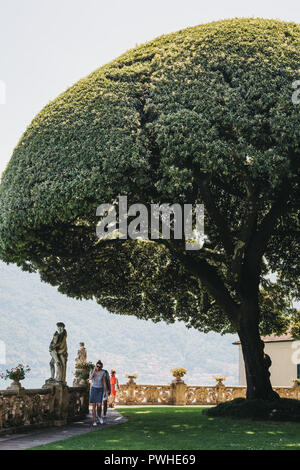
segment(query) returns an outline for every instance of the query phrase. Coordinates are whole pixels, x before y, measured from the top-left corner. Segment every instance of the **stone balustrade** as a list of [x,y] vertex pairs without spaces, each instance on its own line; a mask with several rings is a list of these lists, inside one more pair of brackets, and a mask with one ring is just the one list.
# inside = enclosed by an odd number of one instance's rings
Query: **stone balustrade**
[[[120,389],[117,394],[116,400],[116,404],[121,405],[216,405],[222,402],[233,400],[233,399],[246,396],[246,387],[238,386],[225,386],[224,384],[213,386],[191,386],[187,385],[183,382],[174,382],[169,385],[139,385],[132,381],[124,385],[120,385]],[[282,398],[290,398],[300,400],[300,386],[295,385],[294,387],[273,387]]]
[[171,385],[139,385],[132,383],[133,384],[120,385],[120,389],[117,394],[116,403],[120,405],[143,405],[147,404],[156,405],[167,405],[172,404],[172,389]]
[[[89,386],[83,386],[69,387],[65,385],[36,389],[4,390],[0,392],[0,434],[48,426],[60,426],[70,422],[85,418],[89,411]],[[182,381],[174,381],[168,385],[140,385],[131,380],[126,384],[121,385],[116,398],[116,404],[122,405],[214,405],[240,397],[246,397],[246,388],[237,386],[226,386],[220,382],[215,386],[193,386],[187,385]],[[281,397],[300,400],[300,386],[296,384],[292,387],[274,387]]]
[[72,421],[85,418],[89,411],[89,396],[88,387],[69,387],[65,386],[59,386],[39,389],[5,390],[0,391],[0,434],[47,426],[60,426]]

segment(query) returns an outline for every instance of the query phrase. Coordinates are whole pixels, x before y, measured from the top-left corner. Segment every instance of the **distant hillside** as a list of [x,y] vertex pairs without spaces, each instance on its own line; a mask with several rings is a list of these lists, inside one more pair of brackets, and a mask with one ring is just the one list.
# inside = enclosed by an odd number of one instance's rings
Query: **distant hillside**
[[[20,362],[28,363],[32,368],[31,377],[39,378],[41,384],[49,375],[49,354],[48,349],[57,321],[64,321],[68,332],[69,359],[68,366],[68,377],[70,383],[79,341],[85,341],[88,352],[88,359],[94,361],[101,357],[106,368],[115,367],[122,383],[126,373],[138,372],[138,383],[168,383],[172,380],[170,369],[177,366],[188,368],[187,383],[194,384],[213,384],[212,375],[222,374],[227,376],[227,384],[237,384],[238,354],[237,347],[231,345],[236,336],[231,335],[221,336],[215,333],[205,334],[193,330],[189,330],[181,323],[170,325],[139,320],[134,317],[114,315],[109,313],[92,301],[78,301],[59,294],[56,289],[41,282],[38,275],[25,273],[16,267],[0,263],[0,340],[5,341],[7,354],[7,364],[0,367],[4,368],[13,366]],[[0,382],[1,389],[8,386]]]

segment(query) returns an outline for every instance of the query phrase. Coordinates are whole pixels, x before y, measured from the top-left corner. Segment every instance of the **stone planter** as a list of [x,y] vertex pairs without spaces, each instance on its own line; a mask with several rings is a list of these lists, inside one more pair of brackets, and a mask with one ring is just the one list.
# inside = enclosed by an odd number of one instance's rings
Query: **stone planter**
[[73,382],[73,386],[87,386],[88,384],[89,374],[86,369],[78,369],[80,368],[76,369],[76,373],[78,374],[75,378]]
[[24,380],[22,379],[14,379],[9,387],[7,387],[7,390],[18,391],[25,390],[25,388],[21,386],[20,380]]

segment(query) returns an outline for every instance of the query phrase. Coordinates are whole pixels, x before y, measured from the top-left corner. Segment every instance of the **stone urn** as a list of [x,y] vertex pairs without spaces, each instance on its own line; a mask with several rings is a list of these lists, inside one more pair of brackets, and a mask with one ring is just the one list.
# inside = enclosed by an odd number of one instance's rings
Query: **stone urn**
[[184,375],[188,372],[184,369],[182,369],[176,368],[178,369],[174,369],[171,371],[173,376],[175,377],[175,381],[174,379],[173,383],[184,383],[183,379]]
[[226,380],[226,377],[220,376],[214,376],[214,379],[217,381],[216,386],[217,388],[221,387],[225,387],[224,383],[222,382]]
[[7,387],[7,390],[18,391],[25,390],[24,386],[23,388],[20,382],[22,379],[23,381],[25,377],[22,378],[18,379],[14,379],[9,387]]
[[184,373],[183,375],[179,375],[173,374],[173,375],[175,378],[174,382],[179,383],[184,383],[183,376],[184,378]]
[[76,368],[75,375],[76,373],[75,378],[73,382],[73,386],[82,386],[82,385],[86,386],[88,385],[89,373],[87,370],[87,369],[80,368]]
[[136,384],[135,381],[136,377],[137,379],[137,375],[129,375],[129,374],[125,376],[128,378],[128,382],[127,385],[134,385]]

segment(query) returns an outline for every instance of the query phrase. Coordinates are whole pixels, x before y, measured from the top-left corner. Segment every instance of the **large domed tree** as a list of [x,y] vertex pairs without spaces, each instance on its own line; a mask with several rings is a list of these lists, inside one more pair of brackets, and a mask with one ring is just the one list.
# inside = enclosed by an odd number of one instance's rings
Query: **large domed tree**
[[[291,297],[299,298],[299,192],[300,106],[292,103],[293,82],[300,78],[300,28],[297,24],[257,19],[234,19],[202,25],[161,37],[127,52],[119,58],[81,80],[44,108],[30,125],[18,144],[3,176],[0,188],[0,257],[6,262],[12,262],[29,271],[39,271],[42,280],[57,286],[62,293],[78,298],[93,298],[112,312],[171,322],[178,319],[202,331],[237,332],[241,341],[246,369],[248,398],[275,398],[266,368],[260,333],[285,331],[292,317]],[[181,240],[99,240],[96,235],[96,208],[102,203],[112,203],[121,195],[128,196],[128,203],[203,203],[205,207],[205,244],[201,250],[187,251]],[[267,274],[277,272],[276,281],[271,282]]]

